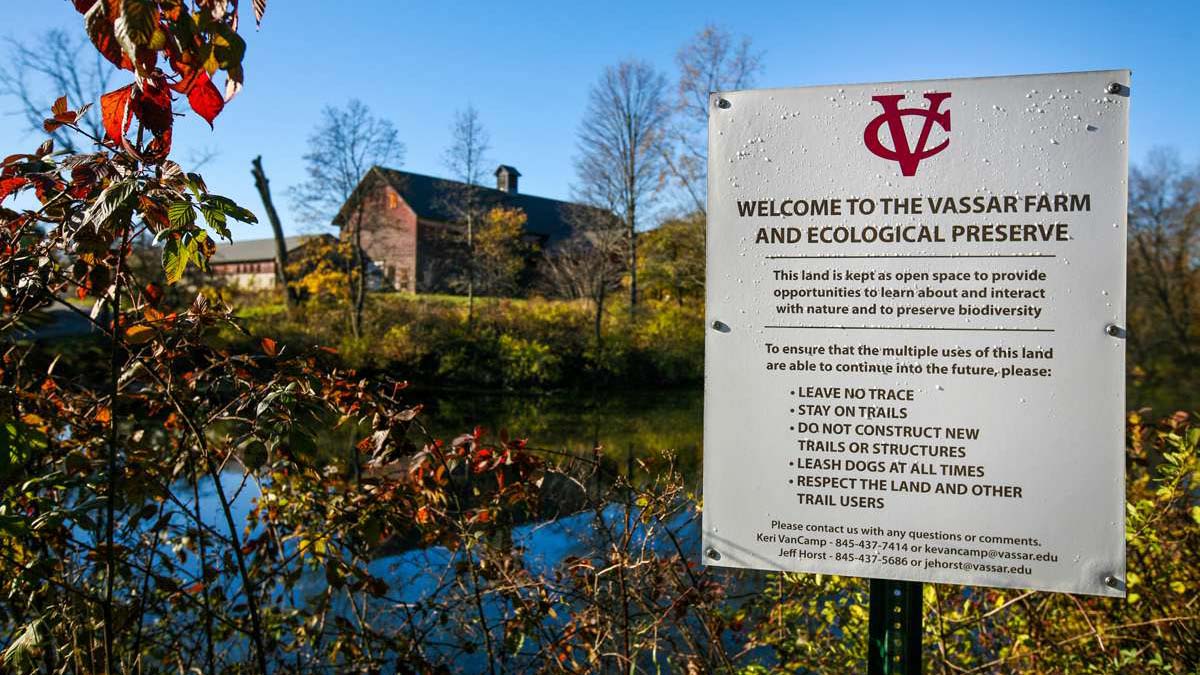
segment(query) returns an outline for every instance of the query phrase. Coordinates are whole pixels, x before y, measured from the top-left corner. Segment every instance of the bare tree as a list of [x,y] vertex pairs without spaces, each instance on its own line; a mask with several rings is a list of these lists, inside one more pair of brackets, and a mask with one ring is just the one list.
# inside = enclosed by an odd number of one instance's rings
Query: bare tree
[[455,214],[465,227],[465,256],[466,288],[468,299],[468,325],[473,321],[475,282],[477,275],[475,249],[475,233],[486,207],[484,193],[480,185],[486,173],[486,154],[490,148],[490,137],[480,121],[478,110],[469,104],[466,109],[457,111],[451,128],[452,142],[445,152],[444,163],[451,173],[462,185],[446,195],[441,196],[451,212]]
[[1144,164],[1131,169],[1129,199],[1129,305],[1134,318],[1140,319],[1140,326],[1131,331],[1131,346],[1143,353],[1142,364],[1151,361],[1144,356],[1156,353],[1181,366],[1194,363],[1197,356],[1197,339],[1200,335],[1200,313],[1196,304],[1200,299],[1200,167],[1185,167],[1175,151],[1160,148],[1152,151]]
[[609,210],[617,215],[624,227],[627,250],[627,263],[630,276],[630,312],[632,317],[637,305],[637,231],[639,218],[654,201],[661,186],[665,159],[663,149],[670,111],[665,100],[666,81],[664,77],[649,64],[641,61],[625,61],[606,69],[598,82],[593,86],[579,135],[579,155],[576,161],[578,198],[589,204]]
[[754,52],[749,36],[735,37],[725,28],[708,24],[677,52],[676,59],[679,75],[672,130],[672,145],[666,149],[668,166],[675,183],[687,196],[694,211],[706,211],[707,133],[709,95],[713,92],[749,88],[763,69],[761,53]]
[[405,148],[393,124],[388,120],[375,117],[364,103],[354,98],[343,108],[328,106],[323,111],[321,120],[308,140],[309,149],[304,158],[308,180],[292,188],[291,195],[299,211],[312,223],[329,226],[337,217],[342,225],[342,237],[352,242],[354,272],[351,276],[351,331],[356,338],[362,336],[362,317],[367,285],[367,260],[362,248],[362,229],[365,206],[369,193],[362,181],[373,166],[402,164]]
[[[73,108],[87,103],[96,104],[79,123],[82,128],[97,139],[104,135],[98,103],[102,94],[107,90],[112,68],[85,37],[74,38],[65,31],[54,29],[29,42],[10,40],[7,58],[0,68],[0,95],[13,97],[21,108],[13,112],[24,118],[30,130],[40,134],[45,133],[43,122],[49,115],[50,106],[58,96],[65,95]],[[65,126],[49,133],[58,148],[74,152],[78,150],[71,130]]]
[[553,291],[563,297],[589,300],[593,309],[594,335],[597,347],[602,346],[602,326],[605,304],[610,295],[619,289],[622,277],[626,269],[622,259],[628,247],[627,230],[607,212],[583,207],[576,207],[563,214],[574,230],[571,236],[546,251],[543,260],[544,277]]
[[276,282],[283,289],[286,305],[289,311],[297,304],[297,296],[295,290],[290,286],[287,274],[287,249],[280,219],[273,203],[269,186],[269,182],[262,165],[261,155],[252,160],[252,175],[261,198],[272,229],[275,242],[275,262]]

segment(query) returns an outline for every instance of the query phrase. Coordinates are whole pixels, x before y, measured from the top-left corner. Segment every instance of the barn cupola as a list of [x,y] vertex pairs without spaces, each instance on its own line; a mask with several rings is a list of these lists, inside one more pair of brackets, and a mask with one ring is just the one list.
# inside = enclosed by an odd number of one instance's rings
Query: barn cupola
[[495,172],[497,189],[504,192],[512,194],[518,193],[518,179],[521,174],[516,168],[508,165],[499,165]]

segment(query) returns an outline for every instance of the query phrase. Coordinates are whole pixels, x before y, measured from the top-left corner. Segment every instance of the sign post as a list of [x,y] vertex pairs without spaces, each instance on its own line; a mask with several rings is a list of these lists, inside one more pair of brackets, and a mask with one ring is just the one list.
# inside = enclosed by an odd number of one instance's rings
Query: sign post
[[919,673],[921,582],[1024,588],[1120,597],[1124,595],[1124,331],[1129,71],[1113,71],[714,93],[710,109],[703,545],[709,565],[871,577],[871,673]]
[[870,583],[868,645],[868,675],[919,675],[922,671],[922,658],[921,653],[923,609],[922,604],[923,584],[915,582],[872,579]]

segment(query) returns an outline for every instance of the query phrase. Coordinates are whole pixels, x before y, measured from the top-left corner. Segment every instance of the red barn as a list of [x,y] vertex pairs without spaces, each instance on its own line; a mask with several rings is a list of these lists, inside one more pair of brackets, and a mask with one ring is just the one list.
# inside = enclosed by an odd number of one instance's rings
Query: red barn
[[[356,189],[355,199],[361,198],[362,247],[375,275],[395,289],[413,292],[447,292],[457,262],[450,250],[464,241],[461,202],[470,187],[461,182],[375,166],[369,170]],[[569,236],[572,230],[567,213],[578,206],[568,202],[518,193],[519,172],[511,166],[501,165],[495,170],[496,188],[474,187],[477,202],[487,207],[519,208],[527,215],[526,232],[528,237],[543,247],[549,246]],[[333,222],[341,228],[343,239],[352,233],[354,216],[346,205]]]

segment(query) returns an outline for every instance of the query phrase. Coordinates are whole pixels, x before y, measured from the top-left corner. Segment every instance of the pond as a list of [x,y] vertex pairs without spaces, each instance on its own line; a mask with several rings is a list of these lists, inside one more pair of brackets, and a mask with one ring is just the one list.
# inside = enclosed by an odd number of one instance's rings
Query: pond
[[[521,395],[450,391],[411,392],[407,400],[424,404],[422,422],[433,437],[450,439],[480,425],[492,432],[506,430],[511,438],[526,438],[532,447],[589,457],[597,445],[617,469],[637,477],[634,459],[667,450],[675,452],[683,475],[691,482],[700,479],[703,394],[698,390],[670,390],[588,395]],[[569,556],[589,556],[605,548],[598,534],[602,528],[620,532],[626,516],[622,505],[614,504],[599,511],[585,511],[542,523],[530,522],[513,529],[510,542],[533,574],[550,574]],[[387,602],[371,609],[384,610],[389,602],[415,608],[436,606],[435,600],[446,593],[445,580],[457,564],[473,564],[461,554],[440,546],[385,552],[369,564],[371,573],[388,582],[392,592]],[[258,495],[255,483],[245,481],[239,471],[231,471],[220,478],[232,501],[233,518],[242,524]],[[668,528],[687,552],[699,558],[699,519],[685,512],[664,523],[655,523],[655,531]],[[288,602],[301,604],[320,596],[326,580],[319,570],[305,574]],[[218,530],[224,527],[213,484],[203,481],[199,494],[204,521]],[[431,637],[432,643],[452,642],[456,636],[454,624],[443,626],[433,609],[429,615],[414,619]],[[484,610],[489,621],[498,627],[513,609],[498,600],[488,600]],[[461,672],[481,672],[487,667],[484,653],[456,657]],[[334,614],[351,618],[354,610],[341,598],[332,605]],[[666,540],[648,539],[649,546],[669,554]],[[638,537],[644,536],[636,517],[632,521]],[[757,584],[756,579],[740,581],[738,587]],[[531,658],[532,654],[516,653],[511,658]],[[239,585],[230,579],[231,592]]]
[[433,436],[449,440],[479,425],[491,432],[507,431],[509,437],[526,439],[531,447],[565,452],[588,457],[594,447],[600,447],[605,456],[619,466],[626,468],[634,458],[672,450],[678,459],[680,470],[690,479],[699,478],[701,459],[703,406],[703,391],[697,388],[585,393],[574,392],[537,395],[460,391],[416,391],[408,399],[425,404],[422,421]]
[[[578,394],[525,395],[463,391],[412,391],[407,400],[425,406],[419,419],[431,436],[448,441],[479,426],[494,434],[506,431],[510,438],[527,439],[529,447],[588,458],[597,446],[616,471],[629,472],[636,459],[668,451],[675,453],[680,471],[688,481],[699,481],[701,461],[703,395],[699,388],[584,395]],[[241,523],[258,494],[256,485],[244,477],[240,469],[231,468],[221,477],[236,518]],[[202,480],[200,499],[206,521],[220,526],[220,510],[213,485]],[[348,454],[360,436],[338,431],[329,439]],[[181,493],[180,498],[190,502],[190,495]]]

